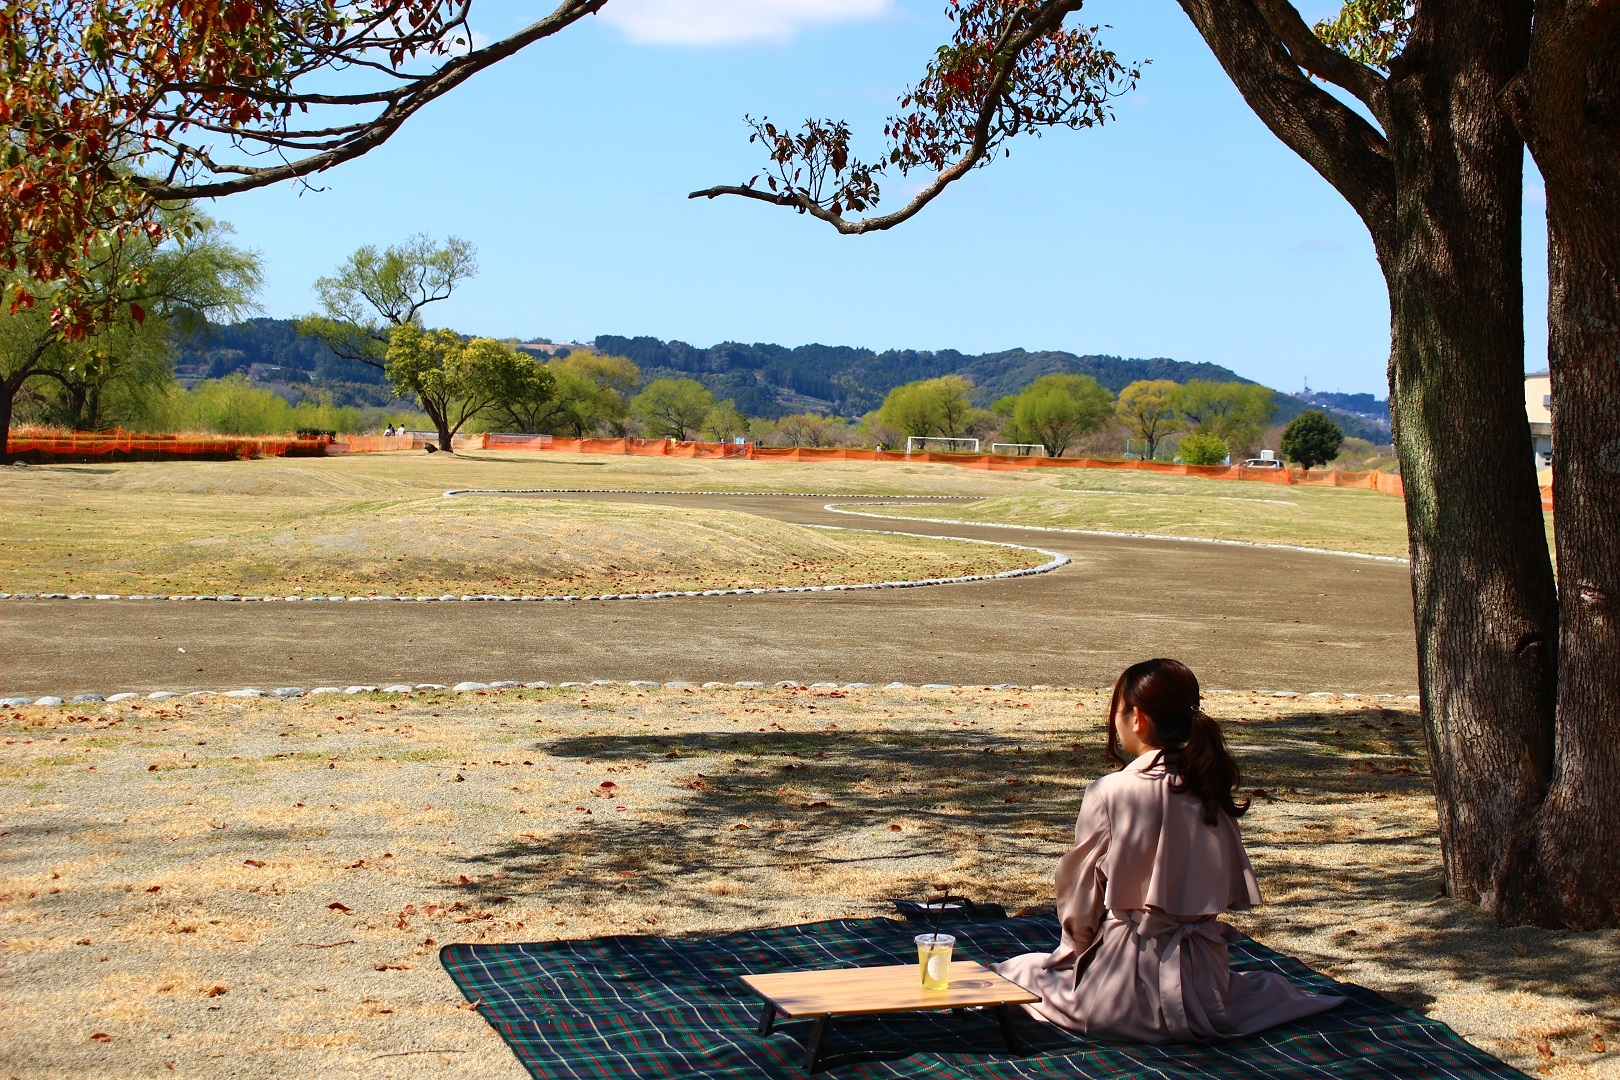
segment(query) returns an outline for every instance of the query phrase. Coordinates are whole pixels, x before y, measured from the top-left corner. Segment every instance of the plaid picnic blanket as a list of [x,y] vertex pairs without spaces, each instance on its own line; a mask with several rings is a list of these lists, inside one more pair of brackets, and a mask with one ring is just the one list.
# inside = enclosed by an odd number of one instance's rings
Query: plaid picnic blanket
[[[774,1034],[761,1038],[754,1025],[762,1002],[737,980],[741,974],[915,962],[915,924],[892,919],[842,920],[754,931],[700,940],[630,936],[523,944],[445,946],[439,956],[454,980],[535,1078],[674,1077],[799,1077],[810,1021],[778,1021]],[[1090,1040],[1018,1014],[1024,1055],[1008,1054],[992,1011],[835,1018],[825,1046],[825,1072],[840,1078],[967,1078],[993,1080],[1021,1078],[1193,1080],[1331,1078],[1335,1080],[1480,1080],[1524,1075],[1462,1040],[1450,1028],[1354,985],[1337,983],[1247,938],[1231,947],[1234,968],[1275,970],[1308,989],[1342,994],[1351,999],[1333,1011],[1254,1036],[1229,1042],[1150,1046]],[[1048,950],[1059,934],[1051,914],[1002,918],[953,918],[959,956],[991,962],[1024,952]]]

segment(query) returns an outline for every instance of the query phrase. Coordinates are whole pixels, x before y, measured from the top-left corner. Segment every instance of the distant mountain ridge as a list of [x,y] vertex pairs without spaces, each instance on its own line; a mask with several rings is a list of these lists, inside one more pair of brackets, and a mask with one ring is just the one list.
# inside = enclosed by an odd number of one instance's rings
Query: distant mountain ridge
[[[662,377],[692,377],[703,383],[720,400],[731,398],[744,414],[774,419],[793,412],[818,411],[855,418],[878,407],[891,388],[916,380],[958,373],[974,382],[974,403],[985,406],[1050,373],[1089,374],[1115,395],[1132,382],[1148,379],[1254,382],[1221,365],[1164,359],[1014,349],[975,355],[955,351],[886,350],[814,344],[789,348],[775,344],[726,342],[707,348],[654,338],[600,335],[591,344],[598,352],[628,356],[640,366],[644,383]],[[1284,424],[1313,405],[1330,413],[1346,434],[1386,442],[1389,431],[1373,417],[1277,392],[1277,422]]]
[[[985,406],[1049,373],[1089,374],[1113,394],[1134,381],[1151,379],[1253,382],[1221,365],[1173,360],[1016,349],[980,354],[955,351],[886,350],[814,344],[792,347],[773,344],[725,342],[707,348],[649,337],[601,335],[589,346],[600,352],[628,356],[641,367],[642,384],[664,377],[696,377],[720,400],[731,399],[744,414],[774,419],[796,412],[819,412],[856,418],[878,407],[892,388],[919,379],[958,373],[974,382],[976,403]],[[284,381],[309,381],[333,391],[338,404],[386,404],[394,397],[381,370],[339,357],[315,340],[299,337],[292,319],[255,318],[232,324],[213,325],[172,349],[178,375],[190,378],[218,378],[238,370],[273,379],[275,367],[285,369]],[[1347,434],[1382,442],[1388,441],[1387,403],[1367,395],[1311,394],[1310,400],[1278,392],[1278,421],[1284,423],[1311,406],[1327,410]],[[527,343],[530,353],[566,354],[569,345]]]
[[781,416],[775,393],[815,400],[842,415],[857,416],[876,408],[891,389],[911,381],[958,373],[974,381],[976,402],[983,405],[1018,391],[1042,374],[1077,373],[1092,375],[1113,393],[1139,379],[1250,381],[1219,365],[1178,361],[1166,358],[1140,359],[1017,349],[974,355],[957,351],[875,350],[857,347],[813,344],[793,347],[764,343],[726,342],[707,348],[649,337],[598,336],[592,346],[599,352],[628,356],[641,367],[645,378],[684,376],[699,378],[719,396],[736,397],[739,408],[752,415]]

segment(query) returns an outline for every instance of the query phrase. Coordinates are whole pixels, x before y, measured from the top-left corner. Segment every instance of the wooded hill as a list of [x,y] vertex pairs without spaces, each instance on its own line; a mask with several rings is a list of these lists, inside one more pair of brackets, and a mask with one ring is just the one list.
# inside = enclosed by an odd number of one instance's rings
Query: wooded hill
[[[976,404],[987,406],[997,398],[1016,393],[1039,376],[1055,373],[1087,373],[1114,394],[1138,379],[1248,381],[1224,366],[1159,358],[1142,359],[1017,349],[974,355],[957,351],[875,350],[844,346],[722,343],[708,348],[654,338],[601,335],[590,344],[598,352],[629,356],[641,369],[642,385],[659,378],[690,377],[699,380],[720,400],[732,399],[744,415],[776,419],[792,413],[817,412],[854,418],[876,409],[890,390],[907,382],[957,373],[974,382]],[[383,404],[392,397],[380,370],[338,357],[318,341],[298,336],[292,320],[261,318],[209,328],[173,351],[178,374],[215,379],[255,364],[280,366],[334,392],[336,404]],[[1389,432],[1372,417],[1329,407],[1324,395],[1314,395],[1348,434],[1383,443]],[[1313,404],[1279,392],[1276,422],[1285,423]]]
[[[772,418],[799,412],[819,412],[855,418],[877,408],[891,388],[916,380],[958,373],[974,382],[974,403],[986,407],[998,398],[1018,392],[1041,375],[1066,372],[1090,375],[1114,395],[1134,381],[1152,379],[1253,382],[1222,366],[1160,358],[1141,359],[1017,349],[974,355],[956,351],[874,350],[843,346],[808,345],[792,348],[771,344],[724,343],[708,348],[654,338],[602,335],[591,344],[599,352],[629,356],[641,369],[644,382],[655,378],[692,377],[703,383],[719,401],[730,398],[745,415]],[[1284,424],[1309,407],[1326,408],[1347,435],[1385,443],[1389,430],[1374,419],[1278,393],[1276,422]]]

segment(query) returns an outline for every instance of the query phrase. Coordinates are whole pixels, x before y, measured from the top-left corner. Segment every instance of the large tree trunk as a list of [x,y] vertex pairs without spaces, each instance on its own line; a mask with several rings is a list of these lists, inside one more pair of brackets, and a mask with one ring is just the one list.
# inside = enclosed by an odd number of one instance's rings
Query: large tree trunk
[[14,399],[21,387],[22,380],[0,379],[0,465],[8,465],[12,463],[9,439],[9,433],[13,415]]
[[1496,911],[1509,870],[1512,839],[1541,804],[1550,778],[1557,665],[1557,606],[1523,397],[1522,142],[1497,97],[1522,68],[1528,53],[1531,7],[1525,0],[1477,4],[1428,4],[1390,73],[1388,138],[1396,175],[1397,255],[1384,263],[1392,308],[1391,407],[1406,496],[1422,706],[1430,747],[1448,894]]
[[[1367,224],[1388,286],[1392,315],[1391,406],[1406,495],[1422,706],[1430,745],[1448,894],[1495,910],[1509,876],[1514,837],[1540,806],[1550,780],[1558,614],[1522,394],[1523,320],[1521,261],[1522,144],[1497,99],[1527,61],[1533,0],[1431,0],[1419,5],[1412,37],[1384,80],[1324,50],[1293,7],[1268,0],[1179,0],[1256,115],[1339,191]],[[1382,132],[1310,82],[1299,65],[1331,73],[1370,103]]]
[[1528,74],[1509,99],[1546,182],[1549,238],[1549,336],[1560,619],[1556,742],[1550,790],[1537,818],[1522,831],[1518,862],[1501,914],[1509,920],[1579,928],[1620,927],[1620,867],[1611,842],[1620,835],[1620,9],[1574,0],[1540,0]]

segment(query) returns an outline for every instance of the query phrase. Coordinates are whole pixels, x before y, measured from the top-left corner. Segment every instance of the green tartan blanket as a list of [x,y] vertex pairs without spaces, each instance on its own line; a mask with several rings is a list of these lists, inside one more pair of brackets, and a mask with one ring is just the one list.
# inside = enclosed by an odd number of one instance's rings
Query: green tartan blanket
[[[536,1078],[671,1077],[799,1077],[810,1021],[778,1021],[774,1034],[761,1038],[754,1028],[761,1002],[738,981],[740,974],[915,962],[914,924],[888,919],[831,921],[692,940],[632,936],[522,944],[445,946],[439,957],[459,987]],[[1177,1080],[1237,1078],[1332,1078],[1336,1080],[1480,1080],[1524,1075],[1464,1041],[1446,1026],[1353,985],[1337,983],[1246,938],[1231,949],[1234,968],[1275,970],[1308,989],[1342,994],[1351,999],[1333,1011],[1241,1040],[1153,1047],[1091,1040],[1018,1015],[1024,1055],[1007,1053],[993,1013],[917,1013],[836,1019],[827,1040],[824,1072],[840,1078],[1087,1078]],[[1023,952],[1048,950],[1059,937],[1054,915],[950,920],[959,955],[989,963]]]

